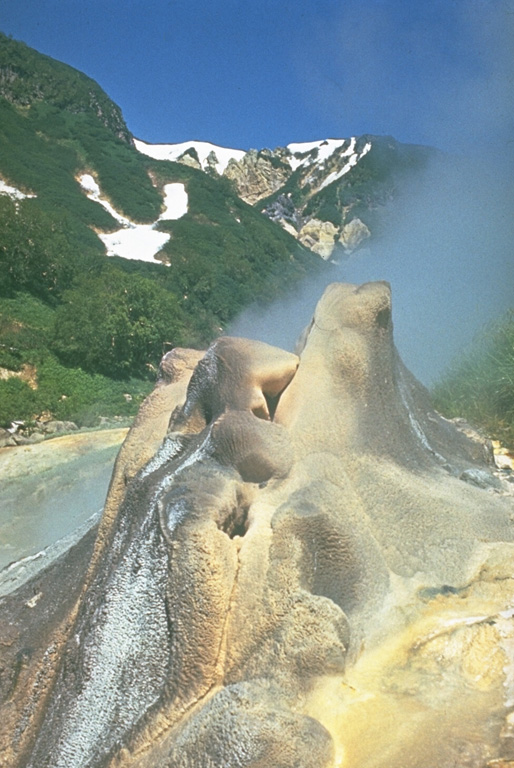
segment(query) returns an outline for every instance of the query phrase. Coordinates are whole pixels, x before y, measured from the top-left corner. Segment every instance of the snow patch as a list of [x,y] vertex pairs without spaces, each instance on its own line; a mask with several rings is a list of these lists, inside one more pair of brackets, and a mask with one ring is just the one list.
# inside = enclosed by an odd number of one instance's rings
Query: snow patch
[[355,138],[357,137],[351,137],[350,142],[348,147],[341,155],[341,157],[352,155],[354,153],[357,139]]
[[320,149],[325,144],[327,149],[331,145],[329,144],[340,146],[344,143],[345,139],[333,140],[322,140],[312,141],[314,142],[291,143],[286,146],[293,154],[303,154],[312,152],[315,149]]
[[184,184],[180,183],[169,183],[164,188],[164,203],[165,209],[158,219],[163,220],[176,220],[185,215],[188,211],[188,196]]
[[80,185],[90,199],[100,204],[121,224],[122,228],[112,233],[98,235],[106,247],[108,256],[117,256],[127,259],[138,260],[155,263],[155,256],[170,239],[169,233],[160,232],[154,228],[159,220],[177,220],[188,212],[188,197],[184,184],[180,183],[172,183],[164,186],[164,202],[165,210],[153,224],[138,224],[125,217],[115,210],[109,202],[101,196],[100,187],[92,175],[84,174],[78,178]]
[[237,161],[242,159],[247,151],[221,147],[208,142],[194,141],[185,142],[174,144],[149,144],[140,140],[135,139],[134,142],[136,149],[143,154],[158,160],[176,161],[189,149],[195,149],[202,169],[205,170],[210,166],[207,160],[212,151],[216,157],[215,169],[221,176],[232,158]]
[[305,164],[306,163],[306,159],[301,160],[293,156],[286,158],[293,172],[297,170],[297,168]]
[[21,200],[29,198],[34,198],[38,196],[34,194],[25,194],[15,187],[7,184],[2,180],[0,178],[0,194],[6,195],[15,200]]
[[[359,156],[356,154],[355,149],[357,141],[356,136],[349,139],[330,139],[312,142],[298,143],[287,144],[287,148],[291,154],[287,159],[293,171],[302,166],[306,167],[313,166],[321,166],[331,157],[337,152],[340,158],[349,157],[348,163],[341,170],[329,175],[322,185],[321,189],[342,176],[350,170],[358,161],[362,157],[371,149],[371,143],[367,142]],[[312,159],[312,152],[317,149],[318,151],[316,157]],[[294,155],[307,155],[301,158]],[[348,146],[343,149],[346,142],[348,142]]]
[[118,256],[127,259],[138,260],[155,263],[155,256],[164,246],[170,240],[170,235],[153,229],[153,225],[133,225],[132,227],[121,229],[113,233],[98,235],[106,247],[108,256]]

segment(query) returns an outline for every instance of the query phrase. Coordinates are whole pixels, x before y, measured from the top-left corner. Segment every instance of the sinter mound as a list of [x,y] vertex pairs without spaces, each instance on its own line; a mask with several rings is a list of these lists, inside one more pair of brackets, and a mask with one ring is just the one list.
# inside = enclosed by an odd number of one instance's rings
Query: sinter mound
[[389,285],[375,282],[358,287],[336,283],[326,290],[295,355],[252,340],[220,337],[206,353],[176,349],[164,358],[159,379],[120,451],[95,545],[90,537],[1,603],[3,765],[18,768],[394,768],[400,765],[427,768],[505,766],[514,756],[513,502],[506,483],[494,473],[486,444],[463,434],[432,410],[426,391],[404,367],[393,344]]

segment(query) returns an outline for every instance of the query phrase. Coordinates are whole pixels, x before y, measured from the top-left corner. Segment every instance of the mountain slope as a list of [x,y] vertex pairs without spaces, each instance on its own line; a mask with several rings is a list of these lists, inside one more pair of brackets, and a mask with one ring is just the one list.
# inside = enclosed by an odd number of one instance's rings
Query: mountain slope
[[131,137],[120,110],[95,81],[73,68],[38,52],[24,44],[0,33],[0,95],[12,104],[24,107],[30,107],[37,103],[44,103],[74,114],[92,114],[110,131],[127,144],[131,144]]
[[[120,218],[125,228],[134,229],[136,224],[149,224],[158,229],[165,205],[166,183],[184,183],[176,180],[185,174],[169,163],[159,164],[135,151],[119,109],[93,81],[72,68],[41,55],[24,45],[0,34],[0,179],[21,191],[33,195],[31,206],[68,214],[79,229],[81,223],[97,234],[119,230]],[[101,252],[105,252],[104,246],[82,228],[79,235]],[[222,182],[217,193],[222,198],[229,197],[232,206],[233,192]],[[91,178],[99,193],[94,201],[83,177]],[[279,229],[268,227],[267,232],[276,233],[277,242],[284,242]],[[98,197],[102,198],[104,205],[98,205]],[[189,172],[186,182],[193,176]]]
[[399,190],[406,181],[422,169],[435,150],[427,147],[401,144],[392,138],[366,135],[347,139],[333,139],[304,143],[296,143],[270,150],[243,152],[200,142],[189,142],[173,145],[151,145],[135,139],[135,146],[141,152],[151,157],[171,158],[187,165],[201,169],[211,175],[219,174],[229,179],[240,197],[280,225],[303,244],[325,259],[350,254],[379,233],[382,222],[387,216]]
[[[317,258],[276,225],[240,199],[227,180],[181,164],[149,158],[136,151],[120,111],[96,83],[80,73],[0,34],[0,399],[33,404],[23,409],[23,419],[43,408],[42,399],[30,394],[27,381],[13,377],[29,366],[36,371],[31,380],[35,387],[42,387],[39,374],[48,361],[61,372],[53,379],[51,396],[45,398],[44,410],[62,413],[68,393],[58,385],[66,370],[126,379],[131,376],[148,377],[155,369],[163,350],[162,344],[205,345],[250,301],[273,299],[317,266]],[[21,308],[39,302],[46,322],[32,325]],[[2,410],[2,423],[21,416],[8,408]],[[91,354],[91,349],[108,349],[108,355]]]

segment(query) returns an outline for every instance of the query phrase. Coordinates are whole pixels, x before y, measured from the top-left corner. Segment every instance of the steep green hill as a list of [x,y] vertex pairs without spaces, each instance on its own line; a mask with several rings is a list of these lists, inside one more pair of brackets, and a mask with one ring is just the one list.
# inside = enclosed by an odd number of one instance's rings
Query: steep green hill
[[[0,195],[0,368],[20,373],[26,365],[36,367],[35,385],[39,385],[45,366],[63,366],[81,376],[103,376],[107,382],[152,377],[163,350],[162,344],[206,345],[249,301],[273,299],[310,271],[319,268],[319,260],[274,223],[240,200],[227,179],[208,177],[200,171],[178,164],[153,160],[136,151],[120,110],[95,82],[78,71],[0,34],[0,181],[19,192]],[[155,223],[162,209],[165,184],[183,183],[188,196],[188,214],[175,221],[160,221],[154,226],[172,236],[154,264],[108,256],[99,234],[117,231],[120,225],[105,208],[87,197],[78,180],[85,172],[94,177],[102,193],[117,212],[135,223]],[[43,404],[21,377],[0,381],[1,424],[20,417],[20,403],[24,401],[23,419],[43,408],[57,414],[70,409],[70,395],[60,391],[59,376],[53,376],[51,397]],[[33,325],[22,308],[38,306],[46,322]],[[67,415],[80,419],[81,405]]]
[[371,148],[348,173],[309,196],[304,193],[303,212],[305,216],[314,216],[324,221],[330,221],[337,227],[341,227],[358,217],[376,235],[380,228],[382,215],[387,215],[385,210],[390,202],[394,200],[399,188],[409,175],[422,170],[428,158],[435,151],[430,148],[399,143],[394,138],[364,135],[358,139],[356,149],[360,150],[368,143]]
[[131,137],[120,110],[94,80],[66,64],[59,62],[32,49],[23,43],[6,36],[0,32],[0,95],[11,103],[23,107],[31,107],[38,103],[44,103],[73,114],[85,114],[95,116],[101,124],[127,144],[131,144]]

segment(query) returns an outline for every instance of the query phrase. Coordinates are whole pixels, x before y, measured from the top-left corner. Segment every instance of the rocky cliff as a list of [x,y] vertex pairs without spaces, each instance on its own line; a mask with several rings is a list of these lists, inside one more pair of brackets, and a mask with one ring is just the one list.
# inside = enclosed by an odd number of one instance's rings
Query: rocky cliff
[[291,174],[291,167],[284,157],[284,153],[279,150],[272,151],[266,150],[261,151],[251,150],[239,160],[231,159],[224,172],[225,176],[233,181],[238,195],[246,202],[252,205],[280,189],[286,182]]
[[[462,433],[432,410],[425,391],[403,366],[393,343],[390,289],[384,282],[362,285],[333,284],[326,290],[295,354],[244,339],[221,337],[204,353],[176,349],[163,359],[158,387],[146,401],[120,453],[94,549],[88,540],[37,581],[2,601],[2,759],[9,767],[140,768],[325,768],[499,766],[514,758],[514,662],[513,495],[491,463],[488,446]],[[51,599],[61,575],[61,597]]]

